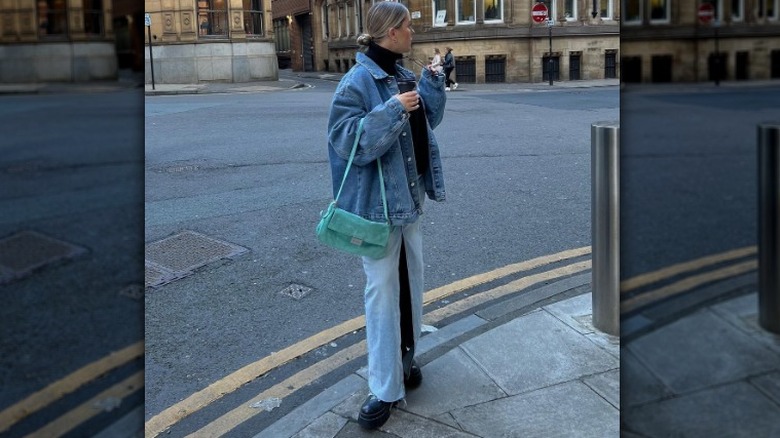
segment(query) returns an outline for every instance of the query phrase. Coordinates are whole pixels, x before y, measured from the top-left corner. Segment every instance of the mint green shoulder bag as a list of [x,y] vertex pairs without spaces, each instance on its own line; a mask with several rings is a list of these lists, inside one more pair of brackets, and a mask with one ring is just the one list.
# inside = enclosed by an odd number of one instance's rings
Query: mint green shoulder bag
[[353,161],[361,133],[362,134],[364,119],[361,118],[350,155],[340,187],[335,200],[331,202],[326,210],[321,213],[321,218],[316,229],[317,238],[325,244],[339,250],[358,255],[378,259],[384,257],[387,251],[387,245],[391,229],[388,213],[384,180],[380,160],[377,159],[382,199],[385,219],[385,223],[374,222],[344,210],[338,208],[337,203]]

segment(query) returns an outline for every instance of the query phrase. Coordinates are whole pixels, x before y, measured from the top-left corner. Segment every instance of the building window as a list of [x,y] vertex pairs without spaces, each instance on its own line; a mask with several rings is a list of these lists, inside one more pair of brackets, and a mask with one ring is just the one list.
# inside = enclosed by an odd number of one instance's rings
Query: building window
[[67,13],[65,0],[42,0],[37,2],[38,16],[38,27],[40,35],[65,35],[67,32]]
[[766,0],[766,17],[770,19],[777,20],[778,18],[778,9],[780,9],[780,0]]
[[551,19],[555,20],[557,16],[557,1],[546,0],[542,0],[541,3],[544,3],[548,10],[548,20]]
[[264,34],[263,22],[262,1],[260,0],[243,0],[244,27],[245,33],[249,36],[263,36]]
[[340,39],[344,36],[342,22],[343,11],[343,7],[339,6],[337,10],[337,28],[338,32],[337,34]]
[[564,18],[568,21],[575,21],[577,18],[577,0],[564,0]]
[[476,83],[476,58],[473,56],[460,56],[455,58],[455,64],[457,68],[455,72],[457,82],[462,83]]
[[552,66],[552,76],[553,80],[558,81],[560,80],[559,66],[560,62],[559,61],[560,57],[556,55],[552,56],[552,63],[550,63],[550,58],[548,55],[544,55],[542,60],[543,76],[543,81],[550,81],[550,69]]
[[433,26],[447,26],[447,0],[432,0],[433,20]]
[[731,0],[731,17],[733,21],[739,22],[743,20],[744,14],[744,0]]
[[770,78],[775,79],[780,78],[780,50],[772,50],[770,56]]
[[672,71],[673,59],[672,55],[653,55],[651,58],[651,81],[657,83],[666,83],[672,81]]
[[471,24],[475,23],[476,11],[476,0],[456,0],[456,13],[458,18],[457,23],[460,24]]
[[282,18],[273,20],[273,23],[275,38],[274,37],[277,52],[290,52],[289,22],[286,18]]
[[581,52],[570,53],[569,66],[569,80],[580,80],[581,78],[580,70],[581,58]]
[[745,51],[740,51],[736,53],[736,61],[735,80],[749,80],[749,52]]
[[485,21],[503,21],[503,0],[484,0],[484,17]]
[[103,21],[102,0],[84,0],[83,4],[84,10],[83,9],[84,19],[84,30],[87,35],[103,35]]
[[613,19],[612,12],[614,8],[613,4],[613,0],[600,0],[600,14],[601,18],[605,20],[609,20]]
[[605,51],[605,68],[604,75],[605,79],[612,79],[617,78],[616,63],[617,60],[616,51],[612,50],[613,51]]
[[669,0],[650,0],[651,9],[650,22],[653,23],[669,23]]
[[625,57],[621,58],[621,81],[628,83],[638,83],[642,82],[642,58],[639,56],[634,56],[632,57]]
[[485,83],[501,83],[505,82],[505,77],[506,57],[503,55],[487,55],[485,58]]
[[623,22],[625,24],[641,24],[643,16],[642,13],[642,4],[640,0],[623,0],[622,10],[624,11]]
[[204,36],[227,36],[228,25],[227,14],[227,0],[198,0],[198,7],[199,35]]

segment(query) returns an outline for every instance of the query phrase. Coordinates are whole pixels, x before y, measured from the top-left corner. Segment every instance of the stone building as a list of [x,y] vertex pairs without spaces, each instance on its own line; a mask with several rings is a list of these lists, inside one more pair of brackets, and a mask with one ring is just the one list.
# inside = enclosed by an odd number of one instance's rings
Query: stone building
[[622,81],[627,82],[683,82],[725,80],[763,80],[780,78],[780,0],[675,0],[624,0],[621,35],[622,69]]
[[112,0],[2,0],[0,15],[0,82],[7,83],[19,82],[86,81],[98,79],[113,79],[117,77],[117,61],[113,29]]
[[[145,54],[146,81],[151,83],[152,65],[154,69],[154,80],[158,83],[196,83],[204,81],[243,82],[278,79],[278,67],[271,23],[270,0],[145,0],[145,9],[151,20],[152,55]],[[149,37],[147,32],[145,42],[148,53]]]
[[[555,23],[550,30],[546,23],[535,23],[531,17],[532,0],[401,0],[411,12],[415,32],[411,57],[426,63],[433,55],[434,47],[444,52],[445,46],[452,47],[456,60],[457,82],[540,82],[548,80],[547,72],[551,65],[554,80],[619,78],[619,3],[615,0],[547,0],[546,4]],[[374,1],[348,0],[311,0],[311,7],[287,11],[292,70],[344,72],[353,64],[358,45],[354,42],[363,29],[363,18]],[[276,10],[278,4],[297,3],[302,0],[274,0],[274,16],[279,18],[278,25],[283,26],[284,22]],[[552,51],[552,63],[547,62]]]

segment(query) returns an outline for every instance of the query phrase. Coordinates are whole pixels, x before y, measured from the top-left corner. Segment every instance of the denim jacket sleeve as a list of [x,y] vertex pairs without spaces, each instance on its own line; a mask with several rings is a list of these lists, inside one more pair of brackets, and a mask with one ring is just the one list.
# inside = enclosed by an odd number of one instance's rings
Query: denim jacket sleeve
[[444,90],[445,77],[441,74],[433,74],[427,69],[422,69],[421,78],[418,85],[418,91],[422,98],[425,104],[426,115],[431,129],[435,128],[439,125],[443,118],[446,101],[446,94]]
[[345,160],[349,157],[360,118],[365,117],[363,130],[353,163],[355,165],[362,166],[372,163],[387,152],[398,140],[409,116],[398,99],[391,96],[383,101],[383,94],[374,78],[369,75],[361,77],[355,76],[353,80],[343,81],[334,94],[328,125],[328,138],[331,146],[338,156]]

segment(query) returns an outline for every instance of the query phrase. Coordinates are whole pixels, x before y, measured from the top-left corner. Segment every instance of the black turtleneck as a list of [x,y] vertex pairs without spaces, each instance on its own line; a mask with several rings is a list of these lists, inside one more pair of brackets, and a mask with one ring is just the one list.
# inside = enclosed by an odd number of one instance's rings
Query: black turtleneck
[[[425,118],[425,114],[422,105],[418,109],[411,112],[409,119],[412,135],[416,165],[418,174],[422,174],[428,169],[429,163],[429,152],[427,128],[427,122]],[[384,48],[372,42],[369,45],[366,54],[372,60],[389,75],[393,76],[397,76],[398,72],[396,68],[397,62],[404,56]]]

